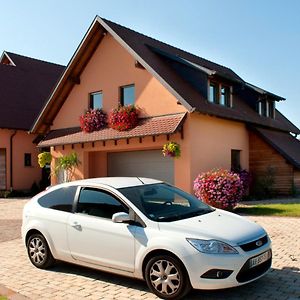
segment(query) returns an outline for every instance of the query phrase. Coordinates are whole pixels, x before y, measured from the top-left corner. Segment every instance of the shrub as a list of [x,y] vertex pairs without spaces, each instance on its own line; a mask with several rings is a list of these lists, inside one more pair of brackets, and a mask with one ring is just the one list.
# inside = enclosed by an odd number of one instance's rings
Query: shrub
[[178,143],[174,142],[169,142],[165,144],[164,145],[162,151],[164,156],[174,157],[175,158],[179,158],[181,154],[180,145]]
[[216,169],[208,172],[202,173],[198,175],[194,182],[194,188],[195,194],[197,198],[202,200],[208,204],[221,209],[232,210],[237,204],[241,200],[243,193],[243,184],[238,174],[222,169]]
[[128,105],[126,106],[120,106],[116,109],[114,109],[110,112],[108,120],[109,126],[114,129],[120,131],[125,131],[133,128],[137,126],[138,122],[138,118],[139,112],[137,108],[133,105]]
[[258,176],[254,176],[254,180],[252,189],[251,193],[254,199],[268,199],[272,198],[276,195],[275,184],[275,180],[276,170],[273,166],[268,166],[263,173]]
[[246,197],[248,193],[250,185],[252,181],[252,177],[250,173],[247,170],[243,169],[242,170],[236,171],[231,171],[239,175],[240,179],[242,183],[243,189],[243,197]]
[[106,113],[103,112],[102,109],[88,109],[84,114],[80,116],[80,124],[81,130],[87,133],[90,133],[94,131],[97,131],[103,128],[107,125],[107,117]]

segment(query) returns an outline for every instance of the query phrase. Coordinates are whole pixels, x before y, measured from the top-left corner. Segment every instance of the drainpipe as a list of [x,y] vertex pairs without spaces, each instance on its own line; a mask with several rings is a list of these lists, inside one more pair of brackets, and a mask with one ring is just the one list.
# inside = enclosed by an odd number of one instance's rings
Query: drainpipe
[[13,189],[13,139],[17,132],[17,130],[15,130],[10,137],[10,191],[14,190]]

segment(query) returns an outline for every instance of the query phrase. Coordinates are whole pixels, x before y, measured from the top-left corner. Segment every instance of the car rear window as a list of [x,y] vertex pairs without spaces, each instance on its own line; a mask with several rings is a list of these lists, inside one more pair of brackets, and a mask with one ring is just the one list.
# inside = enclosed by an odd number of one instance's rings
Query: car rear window
[[67,212],[72,212],[73,203],[75,195],[77,188],[77,186],[71,186],[69,187],[65,187],[57,189],[48,193],[40,198],[39,197],[38,203],[43,207]]

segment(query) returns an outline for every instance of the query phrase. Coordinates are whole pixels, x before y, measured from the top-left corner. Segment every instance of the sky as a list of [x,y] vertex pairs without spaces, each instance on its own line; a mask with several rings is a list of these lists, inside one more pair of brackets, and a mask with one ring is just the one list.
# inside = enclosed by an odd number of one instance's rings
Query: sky
[[298,90],[300,83],[300,1],[296,0],[153,0],[11,0],[0,0],[0,53],[4,50],[40,59],[65,65],[67,64],[96,15],[100,16],[172,45],[230,68],[246,81],[286,98],[286,100],[277,104],[277,108],[296,125],[300,128],[300,96]]

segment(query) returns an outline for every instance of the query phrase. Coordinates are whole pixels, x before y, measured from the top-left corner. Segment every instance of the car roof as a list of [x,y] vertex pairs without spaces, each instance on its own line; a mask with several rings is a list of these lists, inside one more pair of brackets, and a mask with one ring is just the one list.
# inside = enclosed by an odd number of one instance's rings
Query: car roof
[[143,185],[148,184],[162,183],[162,181],[154,179],[141,177],[102,177],[98,178],[93,178],[74,181],[57,185],[54,187],[63,186],[85,185],[104,185],[112,187],[116,189],[135,186],[139,186]]

